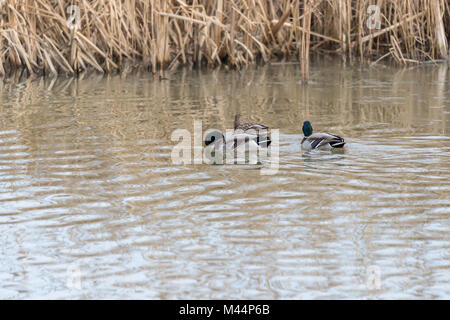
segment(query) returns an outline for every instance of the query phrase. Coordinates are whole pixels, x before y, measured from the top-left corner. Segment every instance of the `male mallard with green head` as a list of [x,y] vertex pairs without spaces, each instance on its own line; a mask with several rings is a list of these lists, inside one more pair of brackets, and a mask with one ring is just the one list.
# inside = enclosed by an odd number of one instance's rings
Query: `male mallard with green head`
[[227,132],[224,134],[219,131],[215,130],[210,132],[206,135],[204,143],[207,148],[217,151],[224,151],[228,152],[233,151],[242,145],[250,146],[257,149],[260,147],[257,143],[257,135],[253,134],[242,133],[234,132]]
[[[221,132],[216,130],[208,133],[205,138],[205,154],[210,164],[223,164],[226,158],[227,162],[230,159],[239,161],[239,159],[242,161],[252,163],[257,164],[258,156],[265,155],[258,150],[262,150],[262,146],[258,145],[258,136],[255,134],[251,134],[240,132],[235,132],[229,131],[224,134]],[[235,152],[238,151],[238,158],[237,159]],[[242,154],[244,158],[239,158]],[[244,152],[240,155],[239,154],[240,152]]]
[[304,121],[302,129],[304,136],[301,145],[302,149],[307,150],[320,149],[324,150],[328,150],[336,148],[342,148],[345,144],[344,139],[339,136],[333,134],[325,133],[313,133],[313,129],[310,121]]

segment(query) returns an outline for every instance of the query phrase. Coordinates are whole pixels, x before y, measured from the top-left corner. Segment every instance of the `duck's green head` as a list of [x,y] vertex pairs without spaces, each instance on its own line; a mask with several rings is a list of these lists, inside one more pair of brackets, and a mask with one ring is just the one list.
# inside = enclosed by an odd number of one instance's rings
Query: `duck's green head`
[[304,121],[302,129],[304,136],[307,137],[311,135],[313,131],[312,125],[311,125],[310,121]]
[[205,146],[207,146],[214,142],[219,141],[217,140],[223,139],[223,135],[220,131],[216,130],[212,130],[206,134],[204,142],[205,142]]

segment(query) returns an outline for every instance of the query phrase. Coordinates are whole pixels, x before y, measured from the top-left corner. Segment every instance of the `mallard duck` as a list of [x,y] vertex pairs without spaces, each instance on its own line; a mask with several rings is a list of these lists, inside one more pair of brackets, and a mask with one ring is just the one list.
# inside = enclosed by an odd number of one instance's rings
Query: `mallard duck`
[[226,132],[225,135],[219,131],[215,130],[217,131],[212,131],[206,135],[205,140],[205,146],[210,148],[214,148],[214,150],[234,150],[244,143],[253,147],[258,148],[259,146],[256,141],[257,141],[257,135],[253,134],[232,132]]
[[234,123],[234,129],[237,130],[239,129],[245,132],[251,129],[258,131],[267,130],[269,130],[269,127],[265,125],[256,123],[240,123],[240,114],[236,114],[235,116]]
[[256,123],[240,123],[240,114],[236,114],[234,121],[234,129],[236,133],[241,133],[256,134],[257,137],[256,142],[259,146],[263,147],[267,147],[271,144],[270,134],[270,130],[268,126],[262,124]]
[[206,148],[205,152],[211,163],[221,164],[223,162],[224,154],[227,158],[234,159],[235,157],[235,151],[237,150],[242,151],[240,148],[245,147],[244,151],[248,153],[253,152],[253,156],[261,154],[254,152],[262,149],[262,147],[258,143],[258,136],[255,134],[242,133],[229,131],[224,134],[216,130],[208,133],[206,136],[204,141]]
[[335,148],[342,148],[345,144],[344,139],[339,136],[333,134],[327,133],[313,133],[313,129],[310,121],[304,121],[302,129],[304,136],[301,143],[301,148],[305,150],[322,149],[329,150]]

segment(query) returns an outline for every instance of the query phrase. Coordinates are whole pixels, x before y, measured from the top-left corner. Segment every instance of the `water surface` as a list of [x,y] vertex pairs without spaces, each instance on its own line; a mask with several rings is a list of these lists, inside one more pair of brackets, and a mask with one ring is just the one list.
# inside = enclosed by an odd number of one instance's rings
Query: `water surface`
[[[372,69],[338,65],[334,62],[322,61],[311,67],[311,84],[301,86],[299,65],[277,64],[239,72],[181,70],[169,75],[170,81],[160,81],[147,72],[112,76],[90,75],[75,79],[5,79],[0,88],[0,299],[68,298],[73,299],[116,298],[133,299],[299,299],[450,298],[450,73],[446,67],[432,66],[403,69],[380,66]],[[193,130],[194,121],[201,120],[204,128],[231,129],[235,113],[241,113],[243,119],[254,120],[280,129],[279,171],[274,175],[262,175],[257,165],[174,165],[169,157],[175,143],[169,138],[175,129]],[[327,131],[343,136],[348,144],[343,152],[301,152],[301,123],[309,119],[316,131]]]

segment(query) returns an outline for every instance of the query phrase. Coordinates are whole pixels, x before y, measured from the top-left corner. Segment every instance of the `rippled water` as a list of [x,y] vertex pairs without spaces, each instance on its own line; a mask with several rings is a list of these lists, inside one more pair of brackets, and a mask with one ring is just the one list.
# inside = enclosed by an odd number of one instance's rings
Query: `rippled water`
[[[255,299],[352,298],[450,298],[450,73],[445,66],[420,67],[411,69],[344,67],[332,62],[322,61],[311,67],[311,84],[300,85],[299,65],[279,64],[240,71],[199,71],[181,70],[169,75],[170,81],[160,81],[145,73],[111,76],[90,75],[77,79],[6,79],[0,87],[0,298],[142,298],[159,299],[182,298],[198,299],[235,298]],[[259,165],[174,165],[169,157],[175,143],[169,138],[175,129],[193,130],[194,120],[201,120],[204,128],[231,129],[234,115],[239,112],[245,117],[280,129],[279,171],[274,175],[260,175]],[[300,151],[301,123],[307,119],[311,121],[316,131],[329,131],[343,136],[348,143],[343,153]]]

